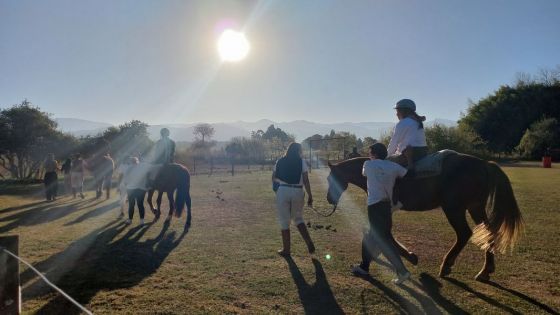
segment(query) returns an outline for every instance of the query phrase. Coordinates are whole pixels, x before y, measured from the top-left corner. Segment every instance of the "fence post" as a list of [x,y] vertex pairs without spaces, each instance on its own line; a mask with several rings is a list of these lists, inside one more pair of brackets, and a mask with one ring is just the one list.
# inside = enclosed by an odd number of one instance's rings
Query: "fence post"
[[3,247],[16,255],[19,255],[18,250],[18,236],[2,236],[0,239],[0,314],[21,314],[21,308],[20,284],[19,273],[19,262],[13,257],[4,252]]

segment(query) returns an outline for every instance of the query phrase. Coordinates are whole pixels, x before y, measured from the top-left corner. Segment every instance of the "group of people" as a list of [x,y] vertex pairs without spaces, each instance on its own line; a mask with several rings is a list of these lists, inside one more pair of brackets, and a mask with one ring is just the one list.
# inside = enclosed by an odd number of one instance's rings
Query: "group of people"
[[[398,208],[392,204],[392,192],[396,179],[406,176],[414,176],[414,170],[415,162],[426,156],[428,152],[423,123],[426,117],[416,114],[416,105],[411,99],[402,99],[396,103],[395,110],[399,120],[394,129],[388,148],[383,143],[375,143],[369,147],[369,160],[364,163],[362,173],[367,179],[368,196],[367,201],[369,232],[365,234],[362,243],[362,262],[352,267],[352,273],[363,276],[368,275],[370,264],[380,251],[387,258],[394,268],[397,275],[393,282],[399,284],[409,279],[411,274],[404,265],[392,240],[391,230],[392,226],[392,209]],[[302,217],[305,196],[303,187],[308,194],[307,206],[312,206],[313,200],[308,174],[308,166],[302,158],[303,154],[301,145],[293,142],[288,148],[284,156],[278,160],[273,170],[272,179],[276,195],[277,216],[280,227],[283,247],[277,253],[282,256],[289,256],[291,252],[290,243],[290,221],[294,222],[306,244],[310,254],[315,253],[315,248]]]
[[[144,202],[146,191],[150,189],[151,181],[153,181],[160,166],[171,162],[172,164],[175,151],[175,143],[169,137],[170,131],[166,128],[162,128],[160,132],[161,138],[156,143],[149,163],[140,163],[139,157],[130,157],[121,163],[117,169],[120,195],[120,207],[121,211],[118,216],[125,216],[125,211],[126,203],[128,203],[128,217],[125,224],[130,224],[133,218],[136,206],[138,207],[140,218],[140,224],[144,224],[144,217],[145,213]],[[44,179],[46,198],[50,201],[55,200],[58,192],[58,172],[61,171],[64,175],[64,179],[65,193],[72,193],[75,199],[78,193],[82,199],[86,197],[83,192],[84,175],[86,167],[88,163],[82,159],[79,153],[75,154],[72,159],[67,158],[60,168],[58,163],[55,159],[54,154],[49,153],[44,163],[45,174]],[[113,172],[113,164],[110,164],[111,170],[100,172],[104,174],[109,174],[108,178],[102,178],[104,186],[111,188],[111,176]],[[108,152],[102,156],[112,161]]]
[[45,191],[47,201],[55,201],[58,194],[58,172],[61,171],[64,175],[64,190],[66,195],[72,193],[75,199],[78,192],[82,199],[85,198],[83,191],[83,187],[85,163],[79,153],[74,155],[73,158],[67,158],[61,166],[60,166],[53,153],[48,154],[43,166],[45,171],[44,178]]

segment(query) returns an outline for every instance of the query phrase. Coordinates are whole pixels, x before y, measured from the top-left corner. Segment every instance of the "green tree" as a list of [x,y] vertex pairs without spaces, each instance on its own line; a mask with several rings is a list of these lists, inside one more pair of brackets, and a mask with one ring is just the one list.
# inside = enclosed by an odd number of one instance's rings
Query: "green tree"
[[467,113],[459,120],[459,125],[480,135],[481,139],[487,143],[489,149],[494,152],[510,152],[517,147],[526,130],[536,121],[544,117],[560,119],[560,72],[541,70],[541,74],[533,78],[527,75],[519,76],[517,84],[513,86],[504,85],[492,94],[475,103],[471,103]]
[[43,161],[48,153],[55,153],[56,159],[68,153],[76,143],[74,138],[61,132],[56,129],[57,123],[51,119],[48,113],[41,111],[39,107],[32,105],[29,101],[25,100],[23,102],[6,109],[0,110],[0,146],[2,150],[0,158],[0,165],[9,172],[13,178],[22,179],[28,179],[38,174]]
[[547,148],[560,148],[560,125],[557,119],[553,118],[544,118],[532,124],[529,129],[526,130],[517,148],[522,156],[526,158],[540,159]]

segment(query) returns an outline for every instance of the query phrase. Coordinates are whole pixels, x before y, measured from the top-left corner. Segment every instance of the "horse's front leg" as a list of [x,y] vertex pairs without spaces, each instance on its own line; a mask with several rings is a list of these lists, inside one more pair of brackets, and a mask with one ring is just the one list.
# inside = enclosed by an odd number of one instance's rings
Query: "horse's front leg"
[[170,220],[174,213],[177,214],[177,212],[175,212],[176,208],[175,202],[174,199],[174,191],[172,190],[173,191],[168,191],[166,192],[170,208],[169,213],[167,218]]

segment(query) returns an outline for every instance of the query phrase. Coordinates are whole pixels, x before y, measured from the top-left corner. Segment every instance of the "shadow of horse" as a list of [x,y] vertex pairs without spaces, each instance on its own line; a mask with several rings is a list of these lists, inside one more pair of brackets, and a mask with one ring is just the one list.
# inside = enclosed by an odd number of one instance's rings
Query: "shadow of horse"
[[321,264],[316,258],[312,260],[315,270],[316,281],[313,285],[309,285],[306,281],[294,260],[290,257],[284,257],[287,262],[293,279],[298,289],[298,293],[304,309],[305,314],[344,314],[343,310],[339,306],[333,294]]
[[[56,255],[37,265],[41,268],[54,265],[54,270],[47,274],[47,278],[52,274],[60,276],[55,281],[59,287],[83,305],[87,305],[98,292],[106,290],[113,290],[134,287],[144,279],[157,271],[166,258],[180,243],[186,235],[187,230],[177,237],[175,231],[167,233],[169,225],[165,223],[160,233],[154,238],[139,243],[140,238],[147,232],[151,224],[131,228],[119,240],[112,240],[127,227],[121,222],[115,225],[111,224],[101,231],[97,230],[87,235],[74,246],[70,246],[65,252]],[[41,308],[38,313],[52,313],[79,314],[80,310],[62,296],[57,296]],[[51,289],[38,288],[31,285],[23,291],[24,298],[31,298],[48,294]],[[72,258],[73,262],[61,268],[57,267],[60,260],[64,261],[68,257]],[[21,280],[28,281],[29,277],[24,273]],[[86,249],[79,249],[84,243],[90,246]]]

